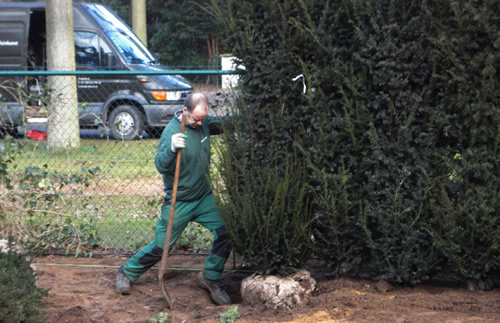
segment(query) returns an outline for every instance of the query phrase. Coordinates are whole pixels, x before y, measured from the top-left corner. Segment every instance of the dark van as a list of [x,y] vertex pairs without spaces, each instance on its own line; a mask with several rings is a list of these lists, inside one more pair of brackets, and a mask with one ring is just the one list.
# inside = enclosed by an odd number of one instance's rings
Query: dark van
[[[101,125],[107,125],[115,138],[129,140],[141,137],[144,131],[151,134],[158,134],[173,116],[174,112],[182,107],[183,98],[193,90],[192,85],[183,77],[176,75],[103,75],[77,76],[77,88],[79,107],[79,120],[81,128],[95,128]],[[160,71],[164,69],[127,25],[115,13],[105,6],[98,4],[73,2],[74,19],[75,61],[77,71],[119,70],[119,71]],[[0,70],[46,70],[45,29],[45,2],[10,2],[0,4]],[[12,129],[23,124],[28,110],[43,110],[44,102],[41,98],[46,80],[40,77],[22,76],[2,76],[0,80],[0,127]],[[23,84],[24,90],[31,96],[28,104],[16,99],[11,86],[9,91],[7,84]],[[38,95],[41,99],[33,99]]]

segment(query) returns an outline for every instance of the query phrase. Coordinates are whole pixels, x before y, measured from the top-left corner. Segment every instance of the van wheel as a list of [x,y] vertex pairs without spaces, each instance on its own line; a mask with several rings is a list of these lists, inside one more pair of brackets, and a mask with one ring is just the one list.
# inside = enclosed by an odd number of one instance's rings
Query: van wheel
[[132,140],[136,139],[141,136],[142,136],[145,126],[144,116],[142,114],[135,106],[129,105],[121,105],[112,110],[109,116],[108,125],[111,131],[113,137],[118,140]]

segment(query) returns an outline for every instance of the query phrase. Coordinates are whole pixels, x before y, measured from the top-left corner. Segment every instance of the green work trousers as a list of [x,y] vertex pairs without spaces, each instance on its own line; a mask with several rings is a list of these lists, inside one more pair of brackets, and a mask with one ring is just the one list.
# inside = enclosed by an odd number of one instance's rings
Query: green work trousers
[[[199,200],[187,202],[181,201],[176,202],[170,243],[169,248],[173,246],[182,233],[189,222],[192,221],[199,223],[206,228],[214,235],[214,239],[210,253],[206,258],[203,273],[206,278],[212,280],[220,280],[226,262],[230,252],[230,245],[226,230],[219,213],[216,207],[213,195],[209,193]],[[143,248],[125,263],[123,267],[124,272],[131,282],[135,281],[146,271],[161,260],[166,234],[170,209],[170,201],[166,201],[161,208],[161,214],[156,226],[155,236],[155,240]]]

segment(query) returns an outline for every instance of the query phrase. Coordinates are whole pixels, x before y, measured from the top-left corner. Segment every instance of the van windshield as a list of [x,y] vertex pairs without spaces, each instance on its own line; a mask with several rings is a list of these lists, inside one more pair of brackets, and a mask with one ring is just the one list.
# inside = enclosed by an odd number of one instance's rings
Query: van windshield
[[109,38],[113,43],[124,59],[130,64],[147,64],[154,63],[154,59],[151,55],[138,40],[137,38],[130,34],[124,31],[111,31],[105,32]]
[[88,11],[102,28],[125,60],[130,64],[148,64],[155,63],[155,60],[146,48],[138,38],[122,20],[113,12],[106,7],[98,4],[82,3],[83,6],[87,7]]

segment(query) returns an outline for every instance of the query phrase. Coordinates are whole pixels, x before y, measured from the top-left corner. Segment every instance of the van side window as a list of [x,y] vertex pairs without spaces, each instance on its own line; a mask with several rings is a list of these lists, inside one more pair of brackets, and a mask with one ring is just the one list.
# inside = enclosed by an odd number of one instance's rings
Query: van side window
[[74,35],[75,45],[75,62],[77,69],[104,69],[108,68],[107,59],[108,55],[114,55],[110,48],[101,37],[94,33],[90,32],[75,31]]

